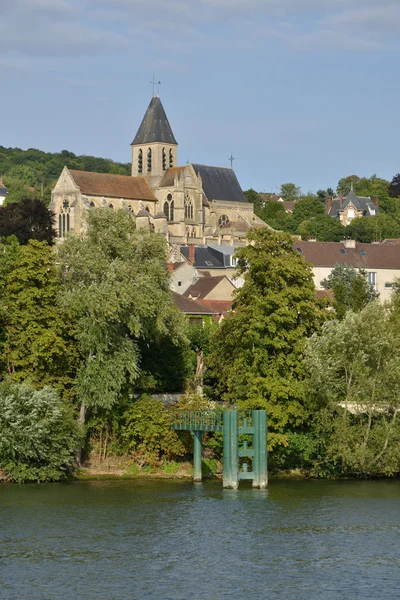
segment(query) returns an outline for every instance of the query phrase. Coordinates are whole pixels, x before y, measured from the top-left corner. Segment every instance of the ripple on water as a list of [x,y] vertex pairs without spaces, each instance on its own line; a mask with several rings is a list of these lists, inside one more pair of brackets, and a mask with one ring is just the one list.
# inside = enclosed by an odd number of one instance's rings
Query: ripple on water
[[222,491],[220,481],[194,485],[188,481],[125,481],[76,482],[69,484],[0,487],[0,600],[117,600],[121,599],[200,600],[248,598],[302,600],[397,599],[400,576],[400,556],[398,549],[400,522],[400,482],[272,482],[268,491],[257,491],[250,488]]

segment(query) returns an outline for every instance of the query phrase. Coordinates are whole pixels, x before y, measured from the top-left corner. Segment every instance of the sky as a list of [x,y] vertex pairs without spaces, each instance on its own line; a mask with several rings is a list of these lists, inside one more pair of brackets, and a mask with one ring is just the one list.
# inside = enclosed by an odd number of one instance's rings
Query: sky
[[305,192],[335,187],[340,178],[352,174],[390,178],[400,170],[398,69],[400,45],[400,0],[0,0],[0,145],[53,152],[65,150],[130,162],[130,145],[151,98],[153,73],[160,83],[160,96],[177,141],[179,163],[193,162],[230,167],[229,156],[235,157],[233,165],[243,189],[277,192],[283,182],[295,182]]

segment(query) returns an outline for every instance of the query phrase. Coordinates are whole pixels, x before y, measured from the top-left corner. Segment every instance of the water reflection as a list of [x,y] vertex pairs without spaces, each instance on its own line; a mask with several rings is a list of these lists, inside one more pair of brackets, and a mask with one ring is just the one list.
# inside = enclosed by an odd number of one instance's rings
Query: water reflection
[[397,599],[400,574],[400,558],[397,549],[400,531],[399,518],[400,482],[272,482],[268,490],[256,490],[244,485],[238,490],[223,490],[220,482],[206,482],[194,485],[189,481],[119,480],[48,485],[0,486],[0,598],[8,600],[83,600],[156,599],[165,600],[257,598],[298,600]]

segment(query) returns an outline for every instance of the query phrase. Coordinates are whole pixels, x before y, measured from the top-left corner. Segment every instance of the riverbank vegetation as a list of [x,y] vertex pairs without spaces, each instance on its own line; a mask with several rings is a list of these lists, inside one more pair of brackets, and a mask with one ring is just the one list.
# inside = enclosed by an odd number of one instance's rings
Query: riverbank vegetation
[[[135,228],[128,214],[104,209],[89,210],[87,236],[71,236],[61,245],[52,248],[46,241],[32,240],[19,243],[15,235],[1,240],[0,265],[0,471],[11,481],[55,481],[71,476],[89,456],[99,464],[113,457],[126,457],[131,471],[175,472],[192,457],[193,440],[189,433],[172,431],[171,424],[176,409],[267,409],[269,420],[269,465],[271,472],[296,470],[315,477],[359,477],[396,476],[400,471],[400,403],[400,288],[395,285],[391,304],[380,306],[361,272],[335,272],[327,284],[336,296],[331,308],[316,298],[311,268],[293,248],[290,235],[262,229],[249,233],[250,245],[237,251],[238,271],[245,283],[235,296],[234,311],[219,325],[197,319],[190,323],[171,303],[164,238]],[[219,471],[222,452],[222,434],[205,435],[203,457],[211,473]],[[156,394],[175,393],[180,400],[166,406]],[[195,395],[202,388],[206,395]]]

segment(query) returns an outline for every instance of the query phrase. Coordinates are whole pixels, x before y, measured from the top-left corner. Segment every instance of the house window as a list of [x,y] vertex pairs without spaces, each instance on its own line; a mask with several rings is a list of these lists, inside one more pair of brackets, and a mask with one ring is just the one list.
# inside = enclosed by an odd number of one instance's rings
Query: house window
[[140,149],[138,155],[138,172],[141,173],[142,173],[143,167],[143,154],[142,149]]
[[391,282],[386,282],[385,284],[385,288],[392,289],[393,285],[393,283]]
[[186,194],[184,200],[184,211],[185,219],[193,220],[193,202],[189,194]]
[[368,272],[368,282],[370,286],[374,289],[376,289],[376,272]]
[[181,287],[182,283],[181,281],[178,281],[178,287]]

